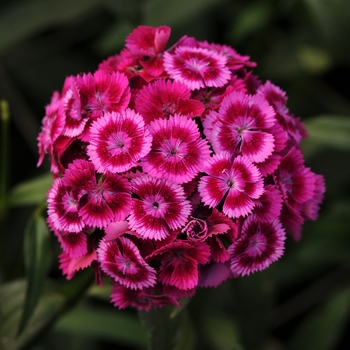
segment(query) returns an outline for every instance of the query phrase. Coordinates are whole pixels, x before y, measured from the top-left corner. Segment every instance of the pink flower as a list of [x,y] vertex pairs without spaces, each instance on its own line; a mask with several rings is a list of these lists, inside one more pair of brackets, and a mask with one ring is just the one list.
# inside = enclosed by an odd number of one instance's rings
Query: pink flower
[[223,56],[227,57],[227,66],[232,70],[236,70],[241,68],[245,66],[248,67],[256,67],[256,63],[254,62],[249,61],[250,57],[248,56],[242,56],[235,50],[231,47],[226,45],[214,44],[213,43],[209,44],[209,43],[205,41],[203,42],[199,42],[199,46],[207,49],[212,50]]
[[137,196],[133,200],[133,204],[129,218],[129,222],[130,228],[138,232],[141,237],[159,240],[166,238],[170,234],[170,230],[179,228],[186,223],[191,207],[189,202],[185,198],[183,190],[181,186],[165,179],[157,179],[146,175],[132,179],[132,192]]
[[84,160],[75,160],[68,168],[64,176],[64,183],[69,187],[79,189],[80,193],[79,215],[86,225],[102,228],[112,221],[117,221],[124,220],[130,211],[131,205],[131,185],[127,180],[119,175],[108,172],[96,180],[94,165]]
[[127,107],[130,100],[130,91],[128,79],[123,73],[117,72],[109,73],[102,71],[96,71],[93,75],[90,73],[77,76],[76,81],[77,86],[80,92],[80,98],[83,117],[88,116],[95,119],[107,112],[122,112]]
[[82,218],[79,214],[79,202],[81,195],[77,189],[66,187],[61,178],[57,178],[53,184],[47,195],[48,209],[48,214],[51,223],[54,228],[59,231],[74,232],[79,232],[84,228],[85,224]]
[[144,56],[155,57],[159,53],[164,51],[168,40],[170,36],[171,31],[170,27],[166,26],[161,26],[156,28],[149,26],[139,26],[130,33],[126,40],[126,47],[132,55],[137,56]]
[[180,183],[188,182],[194,178],[198,172],[203,170],[203,164],[205,160],[209,158],[210,152],[209,147],[206,141],[202,139],[195,121],[185,116],[177,115],[169,117],[169,120],[163,119],[159,119],[154,121],[150,124],[149,129],[153,138],[152,148],[150,152],[141,162],[145,172],[154,177],[161,178],[166,178],[173,182]]
[[106,173],[107,171],[114,172],[123,172],[128,170],[137,165],[137,162],[149,152],[151,147],[152,138],[149,132],[145,126],[144,121],[141,115],[130,109],[127,109],[119,114],[115,112],[107,113],[102,117],[93,122],[90,129],[91,140],[87,152],[92,162],[95,166],[98,172]]
[[308,168],[304,167],[304,160],[301,151],[294,147],[282,158],[276,173],[279,185],[285,200],[290,197],[298,203],[304,203],[313,197],[315,187],[316,175]]
[[164,67],[168,74],[176,81],[182,82],[192,90],[208,87],[220,87],[225,85],[231,77],[231,72],[226,66],[227,58],[213,51],[201,48],[189,47],[182,46],[176,48],[174,54],[164,53]]
[[109,241],[101,240],[97,252],[98,260],[101,265],[101,269],[108,275],[112,277],[115,281],[128,288],[133,289],[140,289],[153,286],[156,281],[156,273],[154,269],[148,265],[142,257],[136,245],[130,240],[124,237],[121,237],[113,241]]
[[253,216],[247,218],[243,224],[241,237],[229,247],[229,252],[231,256],[231,270],[234,275],[239,275],[244,276],[259,270],[260,271],[265,269],[273,262],[279,259],[283,254],[284,250],[285,232],[278,220],[270,222],[262,222]]
[[158,80],[153,83],[145,86],[140,90],[136,97],[135,106],[136,111],[142,115],[147,124],[154,120],[167,118],[171,115],[176,114],[180,114],[192,116],[196,116],[201,115],[204,110],[204,106],[201,102],[194,99],[190,99],[190,91],[188,87],[182,83],[168,80]]
[[183,241],[178,241],[166,245],[153,252],[146,260],[160,259],[161,265],[158,278],[163,284],[173,286],[181,290],[188,290],[196,287],[198,283],[198,265],[199,263],[203,264],[207,262],[210,254],[209,246],[205,243],[199,242],[195,244]]
[[259,87],[257,93],[265,97],[270,104],[274,107],[276,114],[278,120],[284,128],[289,138],[293,139],[297,144],[308,135],[306,131],[303,123],[299,119],[295,117],[291,114],[286,106],[287,100],[286,93],[277,86],[273,84],[269,81]]
[[213,157],[206,164],[206,172],[209,176],[203,176],[199,182],[198,189],[204,203],[210,207],[214,207],[218,205],[223,201],[223,213],[232,219],[240,216],[245,216],[252,212],[255,205],[254,199],[258,199],[264,191],[262,178],[258,169],[251,162],[247,157],[237,156],[233,162],[225,154],[213,155]]
[[62,102],[60,98],[60,94],[57,92],[55,92],[52,97],[49,105],[45,109],[46,113],[44,118],[43,118],[41,131],[38,136],[39,159],[37,165],[38,167],[42,164],[44,157],[45,153],[49,153],[51,159],[53,156],[53,144],[61,134],[64,128],[65,124],[65,119],[59,112]]
[[258,95],[248,95],[238,92],[234,92],[225,98],[221,104],[217,117],[217,121],[211,123],[213,128],[211,140],[213,148],[216,153],[226,152],[232,155],[242,154],[254,162],[261,162],[271,155],[274,149],[274,138],[272,134],[263,130],[273,126],[275,122],[275,114],[272,108],[262,96]]
[[274,220],[278,218],[281,212],[282,206],[282,196],[279,190],[275,186],[271,185],[266,185],[264,192],[259,199],[255,200],[256,204],[254,211],[255,216],[260,220],[265,222],[269,222]]
[[97,251],[94,250],[90,251],[85,255],[78,258],[71,258],[68,254],[64,252],[59,255],[59,266],[62,271],[64,275],[66,275],[67,280],[68,280],[72,279],[75,274],[78,270],[84,269],[90,266],[96,259],[96,252]]

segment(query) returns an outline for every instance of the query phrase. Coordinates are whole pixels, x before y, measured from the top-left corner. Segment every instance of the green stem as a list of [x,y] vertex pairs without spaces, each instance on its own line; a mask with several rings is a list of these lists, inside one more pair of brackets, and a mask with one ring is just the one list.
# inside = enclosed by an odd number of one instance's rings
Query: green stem
[[9,119],[10,119],[8,103],[4,100],[0,100],[0,109],[1,131],[1,141],[0,147],[1,151],[0,170],[0,220],[5,214],[7,203],[7,185],[8,163],[8,137],[9,129],[8,131]]

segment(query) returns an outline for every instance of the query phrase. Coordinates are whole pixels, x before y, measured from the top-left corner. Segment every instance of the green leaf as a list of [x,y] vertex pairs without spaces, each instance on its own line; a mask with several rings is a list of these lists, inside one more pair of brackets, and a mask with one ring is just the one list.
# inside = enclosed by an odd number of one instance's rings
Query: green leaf
[[100,339],[106,339],[112,341],[126,344],[132,346],[140,346],[145,347],[147,342],[147,335],[136,315],[133,315],[126,311],[122,311],[115,309],[106,309],[89,306],[84,302],[77,307],[59,319],[55,327],[56,331],[69,333],[80,334],[89,337]]
[[325,115],[321,115],[305,121],[305,126],[310,136],[301,143],[306,157],[310,156],[319,150],[324,147],[330,147],[342,150],[350,150],[350,116]]
[[222,315],[207,315],[201,319],[201,322],[206,333],[205,332],[206,337],[212,345],[213,348],[219,350],[241,350],[242,348],[239,344],[239,338],[236,324],[233,322],[232,318]]
[[27,278],[28,278],[28,283],[26,293],[25,303],[21,320],[18,332],[20,334],[25,327],[33,312],[41,294],[44,281],[51,261],[50,242],[50,233],[43,217],[35,215],[30,218],[27,226],[24,239],[24,260]]
[[41,203],[45,200],[47,192],[51,186],[53,181],[52,174],[48,173],[22,183],[14,187],[11,191],[9,195],[9,206],[33,205],[37,205]]
[[180,312],[175,312],[174,307],[167,306],[159,308],[153,309],[149,311],[140,311],[139,314],[141,321],[148,333],[148,349],[153,350],[190,350],[194,348],[194,343],[195,341],[193,332],[188,332],[187,327],[190,327],[190,323],[188,317],[186,309],[180,309]]
[[27,326],[19,336],[17,336],[17,331],[21,317],[21,311],[25,296],[26,284],[24,280],[19,280],[5,284],[0,287],[0,349],[5,350],[20,350],[25,348],[43,331],[48,327],[63,310],[65,300],[63,295],[51,291],[42,296]]
[[328,350],[335,349],[339,338],[346,324],[350,309],[350,288],[342,291],[316,310],[303,321],[291,339],[289,349],[307,350],[311,350],[315,349],[320,350]]

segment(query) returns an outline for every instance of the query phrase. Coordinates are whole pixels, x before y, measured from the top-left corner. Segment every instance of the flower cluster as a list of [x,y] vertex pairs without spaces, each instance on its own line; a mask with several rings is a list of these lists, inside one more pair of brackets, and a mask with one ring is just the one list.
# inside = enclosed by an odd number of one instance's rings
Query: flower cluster
[[256,64],[229,46],[207,43],[185,35],[171,48],[166,48],[171,28],[139,26],[127,37],[125,47],[120,53],[102,62],[96,72],[67,77],[61,92],[55,92],[46,110],[38,140],[40,166],[46,153],[50,159],[54,182],[48,193],[48,224],[61,243],[60,267],[69,280],[80,269],[93,266],[97,284],[109,277],[113,286],[111,301],[119,308],[131,306],[146,310],[166,304],[179,305],[180,298],[193,296],[197,287],[215,287],[228,279],[246,275],[266,268],[283,255],[287,231],[296,241],[300,238],[302,226],[306,219],[316,219],[325,188],[324,179],[305,166],[299,143],[307,134],[302,122],[290,113],[285,92],[269,81],[263,83],[250,71]]

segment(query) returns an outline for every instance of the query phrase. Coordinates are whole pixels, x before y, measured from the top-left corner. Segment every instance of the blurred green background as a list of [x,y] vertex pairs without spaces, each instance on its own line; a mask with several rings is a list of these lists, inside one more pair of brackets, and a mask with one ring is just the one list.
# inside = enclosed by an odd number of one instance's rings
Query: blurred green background
[[[172,27],[171,44],[185,34],[204,40],[230,45],[243,55],[249,55],[258,65],[254,71],[263,81],[270,80],[288,93],[288,108],[305,122],[310,136],[303,144],[306,164],[326,178],[327,191],[318,221],[306,223],[301,241],[296,243],[289,237],[284,257],[265,271],[243,278],[229,281],[217,288],[199,290],[182,315],[178,349],[251,350],[307,350],[350,349],[350,44],[350,0],[342,0],[45,0],[2,0],[0,7],[0,98],[9,103],[10,123],[1,123],[1,177],[0,288],[0,349],[60,350],[65,349],[146,349],[146,336],[135,310],[118,311],[109,302],[109,290],[89,286],[91,275],[85,270],[70,282],[65,281],[57,267],[58,243],[46,230],[35,210],[45,198],[45,192],[50,184],[49,163],[36,169],[37,153],[36,140],[44,110],[54,90],[60,90],[66,76],[95,70],[99,62],[120,50],[127,35],[138,25],[167,25]],[[16,336],[23,309],[28,316],[39,301],[20,336]],[[24,304],[25,290],[31,290],[31,299]],[[2,117],[6,108],[2,103]]]

